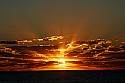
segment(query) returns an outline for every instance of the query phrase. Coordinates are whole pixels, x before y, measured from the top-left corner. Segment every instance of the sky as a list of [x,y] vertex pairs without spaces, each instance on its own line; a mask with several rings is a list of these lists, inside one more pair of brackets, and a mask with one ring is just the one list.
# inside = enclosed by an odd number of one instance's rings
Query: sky
[[79,40],[84,40],[100,38],[113,39],[125,40],[125,0],[0,0],[0,40],[8,40],[23,39],[42,38],[47,36],[60,35],[67,37],[73,37]]

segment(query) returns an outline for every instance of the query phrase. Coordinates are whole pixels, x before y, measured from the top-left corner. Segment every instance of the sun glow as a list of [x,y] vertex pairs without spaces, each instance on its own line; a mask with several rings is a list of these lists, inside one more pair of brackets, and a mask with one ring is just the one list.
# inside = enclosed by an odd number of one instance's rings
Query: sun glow
[[65,64],[65,60],[63,59],[59,59],[59,64]]

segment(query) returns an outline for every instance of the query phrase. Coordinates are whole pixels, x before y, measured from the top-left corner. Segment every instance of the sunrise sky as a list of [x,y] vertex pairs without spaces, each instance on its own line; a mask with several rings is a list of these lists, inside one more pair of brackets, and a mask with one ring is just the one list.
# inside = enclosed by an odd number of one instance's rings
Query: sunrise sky
[[0,3],[0,40],[5,40],[24,39],[39,38],[47,36],[58,35],[68,36],[71,35],[76,37],[77,39],[81,40],[94,39],[99,38],[116,39],[125,40],[125,0],[1,0]]

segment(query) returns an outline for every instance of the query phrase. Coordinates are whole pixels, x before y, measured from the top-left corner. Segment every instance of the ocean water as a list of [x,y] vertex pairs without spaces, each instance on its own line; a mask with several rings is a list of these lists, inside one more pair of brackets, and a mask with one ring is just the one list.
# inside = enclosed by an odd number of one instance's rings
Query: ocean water
[[125,78],[124,80],[125,75],[124,71],[117,71],[119,70],[111,71],[103,71],[95,70],[97,71],[89,70],[51,70],[47,71],[25,71],[21,72],[17,71],[11,72],[13,71],[6,72],[8,71],[4,72],[6,71],[2,72],[0,72],[0,83],[123,83],[125,82]]

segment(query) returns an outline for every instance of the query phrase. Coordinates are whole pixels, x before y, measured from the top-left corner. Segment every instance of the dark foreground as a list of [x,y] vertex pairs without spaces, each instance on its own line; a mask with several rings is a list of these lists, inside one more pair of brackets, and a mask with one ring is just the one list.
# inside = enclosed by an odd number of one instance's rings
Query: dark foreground
[[13,72],[15,71],[11,72],[0,72],[0,83],[82,83],[80,82],[85,83],[112,83],[110,82],[117,83],[121,82],[124,83],[125,81],[125,75],[124,71],[115,71],[117,70],[109,71],[93,71],[89,70],[89,71],[84,70],[80,71],[81,70],[76,71],[75,69],[75,71],[69,70],[58,70],[56,71],[31,71],[33,72],[28,71],[18,72],[20,71]]

